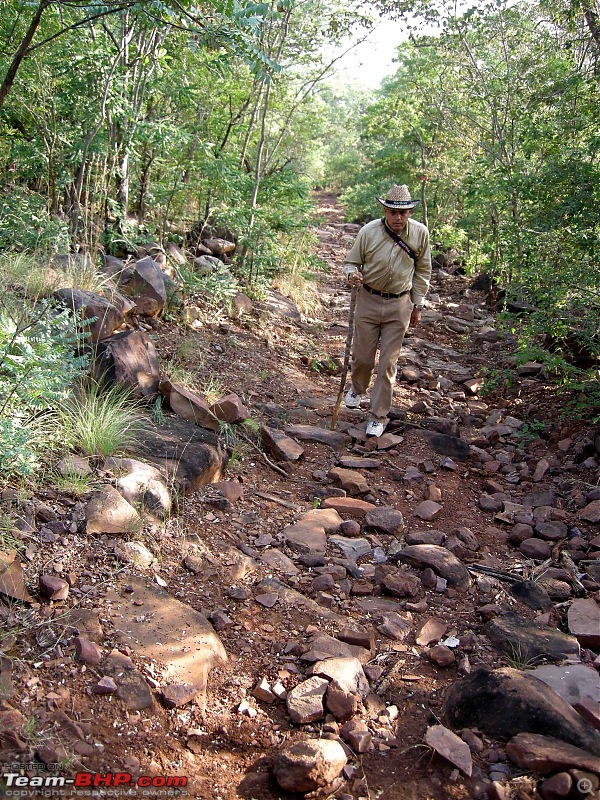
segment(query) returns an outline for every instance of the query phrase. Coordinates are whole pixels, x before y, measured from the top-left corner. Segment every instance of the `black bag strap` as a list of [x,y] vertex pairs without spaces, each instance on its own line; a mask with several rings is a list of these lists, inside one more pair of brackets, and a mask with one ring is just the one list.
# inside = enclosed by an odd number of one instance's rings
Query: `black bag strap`
[[393,241],[401,247],[409,256],[416,263],[416,254],[409,245],[402,240],[389,226],[386,219],[383,217],[382,222],[385,230],[387,234],[391,237]]

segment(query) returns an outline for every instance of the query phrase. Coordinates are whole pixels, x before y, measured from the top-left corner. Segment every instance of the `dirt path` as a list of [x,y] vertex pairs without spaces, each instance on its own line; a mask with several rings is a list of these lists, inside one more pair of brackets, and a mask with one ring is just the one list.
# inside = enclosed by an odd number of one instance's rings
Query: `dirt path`
[[[177,518],[149,544],[160,559],[159,574],[170,595],[212,618],[230,660],[210,673],[206,711],[199,704],[168,710],[158,704],[141,711],[124,711],[113,699],[89,695],[89,676],[75,668],[67,678],[70,716],[87,725],[96,750],[80,754],[87,769],[188,776],[188,797],[259,800],[292,797],[276,787],[269,771],[276,751],[284,743],[305,738],[338,738],[340,725],[331,715],[303,725],[292,723],[282,698],[267,703],[251,695],[260,680],[289,692],[310,672],[306,654],[323,633],[335,638],[347,626],[373,633],[373,649],[363,664],[371,689],[354,716],[368,727],[371,742],[362,753],[351,751],[339,797],[387,800],[444,800],[476,797],[495,769],[520,782],[521,798],[534,796],[506,763],[501,744],[483,735],[470,780],[422,744],[427,726],[439,723],[444,689],[478,665],[499,666],[510,661],[484,634],[481,607],[493,604],[515,608],[524,619],[537,614],[510,596],[501,582],[475,575],[468,589],[458,590],[430,570],[389,566],[401,543],[440,541],[462,561],[531,575],[541,560],[529,559],[506,539],[516,525],[504,502],[522,504],[531,493],[553,490],[546,517],[581,529],[580,552],[588,554],[595,531],[576,516],[595,476],[594,467],[576,464],[577,447],[586,437],[576,426],[540,420],[548,403],[547,388],[540,376],[515,376],[510,397],[483,400],[475,384],[489,364],[505,365],[510,343],[499,341],[481,295],[470,291],[468,278],[437,273],[420,327],[407,338],[394,398],[395,418],[384,441],[365,440],[365,412],[342,409],[337,432],[350,434],[336,447],[310,440],[315,430],[328,431],[339,378],[327,370],[344,352],[349,295],[341,279],[343,257],[359,227],[343,223],[333,195],[320,196],[319,255],[329,268],[321,280],[322,311],[304,322],[262,312],[260,322],[217,324],[194,335],[165,328],[158,333],[161,358],[174,357],[186,344],[186,368],[243,397],[253,418],[274,428],[303,432],[301,460],[283,464],[287,477],[270,468],[246,440],[236,441],[228,478],[243,490],[243,498],[227,500],[214,486],[182,500]],[[305,539],[298,545],[284,529],[306,513],[353,495],[375,506],[402,512],[405,526],[396,533],[365,525],[358,511],[339,511],[346,524],[342,543],[326,537],[326,550]],[[91,553],[93,579],[108,582],[87,604],[99,610],[105,650],[117,645],[118,614],[113,585],[127,585],[127,572],[116,580],[108,541]],[[447,667],[431,660],[417,633],[429,619],[445,627],[429,644],[450,638],[452,653]],[[46,667],[39,703],[66,678],[59,663]],[[326,477],[340,462],[357,472],[363,483],[356,488],[350,477]],[[160,666],[138,662],[143,673],[160,685]],[[564,610],[556,609],[547,621],[565,627]],[[384,580],[393,573],[403,579],[394,591]],[[348,555],[352,543],[361,550],[357,560]]]

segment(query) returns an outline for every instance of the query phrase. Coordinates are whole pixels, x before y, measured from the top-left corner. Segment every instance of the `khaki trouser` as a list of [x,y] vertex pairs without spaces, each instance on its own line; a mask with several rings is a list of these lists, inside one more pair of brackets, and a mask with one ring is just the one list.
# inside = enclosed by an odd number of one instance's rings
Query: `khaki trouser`
[[398,298],[385,299],[362,289],[358,295],[355,317],[352,364],[352,386],[355,394],[366,394],[374,367],[378,344],[380,348],[377,376],[370,394],[371,402],[371,417],[386,424],[392,402],[393,388],[397,371],[397,362],[413,308],[409,292]]

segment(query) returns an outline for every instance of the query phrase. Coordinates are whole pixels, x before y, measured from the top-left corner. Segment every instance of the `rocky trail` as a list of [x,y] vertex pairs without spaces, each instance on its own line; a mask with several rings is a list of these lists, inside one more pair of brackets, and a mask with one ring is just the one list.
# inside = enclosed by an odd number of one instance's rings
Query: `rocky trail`
[[[221,800],[335,796],[343,800],[417,800],[597,798],[600,775],[600,442],[591,426],[569,420],[539,364],[515,365],[513,339],[500,333],[472,279],[438,263],[420,326],[408,335],[400,363],[391,424],[380,440],[365,438],[365,410],[341,410],[337,430],[330,430],[346,334],[349,294],[342,281],[342,260],[359,227],[343,223],[334,196],[321,195],[318,256],[328,265],[320,280],[322,307],[302,320],[292,304],[276,294],[248,315],[193,331],[162,321],[153,335],[161,360],[181,359],[194,374],[214,378],[227,395],[229,465],[225,475],[210,461],[216,483],[190,487],[165,524],[131,521],[128,535],[111,534],[102,510],[86,509],[87,534],[81,534],[82,500],[51,487],[25,503],[5,489],[2,502],[21,508],[27,548],[24,581],[16,565],[0,573],[0,590],[15,599],[1,606],[0,753],[4,769],[4,796],[191,797]],[[115,513],[126,491],[115,462],[97,466],[106,508]],[[512,379],[506,392],[481,393],[484,371],[509,370]],[[67,777],[78,785],[15,784],[17,774],[30,778]],[[195,450],[182,446],[175,469]],[[158,480],[153,496],[165,507]],[[248,414],[257,426],[239,424]]]

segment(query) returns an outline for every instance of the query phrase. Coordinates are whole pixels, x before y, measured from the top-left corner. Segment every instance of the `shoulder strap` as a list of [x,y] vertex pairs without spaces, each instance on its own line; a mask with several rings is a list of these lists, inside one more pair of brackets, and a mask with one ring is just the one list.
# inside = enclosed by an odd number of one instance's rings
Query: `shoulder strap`
[[393,241],[401,247],[409,256],[413,261],[416,261],[416,254],[409,245],[402,240],[389,226],[386,219],[383,217],[382,222],[385,230],[387,234],[391,237]]

